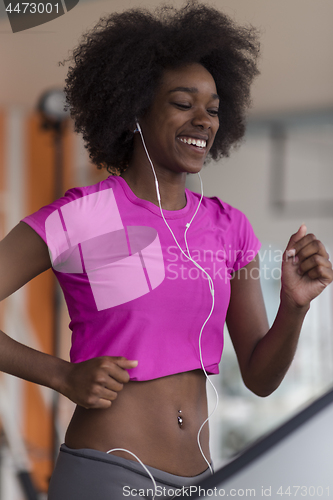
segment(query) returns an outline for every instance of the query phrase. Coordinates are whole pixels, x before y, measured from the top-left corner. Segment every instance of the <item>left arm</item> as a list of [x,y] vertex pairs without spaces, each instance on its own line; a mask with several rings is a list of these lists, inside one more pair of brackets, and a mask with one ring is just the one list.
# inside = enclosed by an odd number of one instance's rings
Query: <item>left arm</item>
[[276,318],[271,328],[269,328],[259,280],[259,261],[257,257],[244,268],[236,272],[231,282],[231,297],[227,315],[227,325],[237,356],[241,372],[245,385],[258,396],[266,396],[272,393],[279,385],[283,379],[293,359],[302,325],[306,313],[310,306],[310,301],[318,295],[333,279],[332,265],[328,259],[328,255],[323,245],[312,235],[305,235],[307,229],[302,225],[298,232],[291,237],[283,257],[282,272],[281,302]]

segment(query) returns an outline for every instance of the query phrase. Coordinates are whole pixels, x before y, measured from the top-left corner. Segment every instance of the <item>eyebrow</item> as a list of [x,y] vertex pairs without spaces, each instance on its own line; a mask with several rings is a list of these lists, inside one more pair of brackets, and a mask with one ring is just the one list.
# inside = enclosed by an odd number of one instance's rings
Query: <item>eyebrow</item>
[[[198,89],[195,87],[177,87],[175,88],[170,90],[168,93],[179,92],[177,91],[183,92],[195,94],[198,93]],[[212,93],[211,95],[213,99],[220,99],[218,95],[219,94]]]

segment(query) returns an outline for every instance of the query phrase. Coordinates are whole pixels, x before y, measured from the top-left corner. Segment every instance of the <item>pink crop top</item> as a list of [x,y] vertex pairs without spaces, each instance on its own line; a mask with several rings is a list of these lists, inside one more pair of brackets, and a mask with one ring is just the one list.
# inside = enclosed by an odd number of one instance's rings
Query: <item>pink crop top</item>
[[[207,277],[182,255],[162,218],[158,207],[153,203],[137,198],[122,177],[112,176],[93,186],[70,189],[63,197],[22,220],[34,229],[47,244],[50,254],[53,270],[62,288],[71,318],[70,327],[72,331],[71,362],[78,362],[103,355],[120,356],[139,360],[138,367],[129,370],[131,380],[143,381],[201,368],[198,340],[201,327],[210,312],[212,301]],[[201,343],[203,360],[207,372],[213,374],[219,373],[218,365],[220,361],[223,347],[223,329],[230,296],[230,278],[232,273],[252,261],[261,246],[249,222],[243,213],[218,199],[205,197],[187,233],[187,239],[191,255],[213,278],[215,291],[215,309],[203,331]],[[180,245],[185,251],[184,232],[187,224],[191,219],[201,196],[186,189],[187,204],[183,209],[176,211],[164,210],[164,214]]]

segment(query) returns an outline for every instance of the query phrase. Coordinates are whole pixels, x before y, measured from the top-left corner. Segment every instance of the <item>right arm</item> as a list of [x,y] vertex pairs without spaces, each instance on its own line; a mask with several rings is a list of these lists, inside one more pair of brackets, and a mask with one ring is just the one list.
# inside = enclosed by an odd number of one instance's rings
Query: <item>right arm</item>
[[[136,366],[137,362],[118,357],[102,357],[75,364],[30,348],[12,339],[0,330],[0,370],[23,379],[51,388],[61,393],[76,403],[86,408],[108,408],[129,378],[127,370]],[[51,264],[47,246],[37,233],[29,226],[21,221],[0,243],[0,301],[5,299],[33,278],[50,268]]]

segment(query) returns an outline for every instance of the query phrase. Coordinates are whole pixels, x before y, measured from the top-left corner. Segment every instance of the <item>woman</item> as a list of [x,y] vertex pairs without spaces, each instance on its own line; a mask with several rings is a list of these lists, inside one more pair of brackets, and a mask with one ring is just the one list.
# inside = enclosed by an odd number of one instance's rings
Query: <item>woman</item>
[[249,102],[249,86],[255,74],[258,49],[254,30],[235,26],[232,21],[215,9],[192,3],[178,11],[166,7],[153,14],[138,9],[104,18],[74,52],[65,90],[77,131],[82,132],[93,162],[120,176],[111,176],[97,185],[69,190],[64,197],[23,220],[0,244],[2,299],[51,266],[63,289],[71,317],[72,343],[70,363],[25,347],[1,333],[0,370],[55,389],[77,403],[50,485],[49,500],[122,498],[142,491],[145,498],[151,498],[159,491],[167,498],[172,490],[191,485],[210,474],[209,435],[207,424],[203,427],[197,444],[198,431],[207,418],[206,373],[217,373],[223,344],[223,324],[226,318],[244,382],[254,393],[265,397],[279,386],[292,360],[303,320],[311,301],[333,280],[333,271],[324,246],[302,226],[290,239],[284,256],[280,307],[274,325],[269,329],[259,283],[257,254],[260,245],[245,215],[216,198],[203,198],[185,189],[186,174],[199,173],[207,159],[227,156],[231,146],[244,135],[244,111]]

